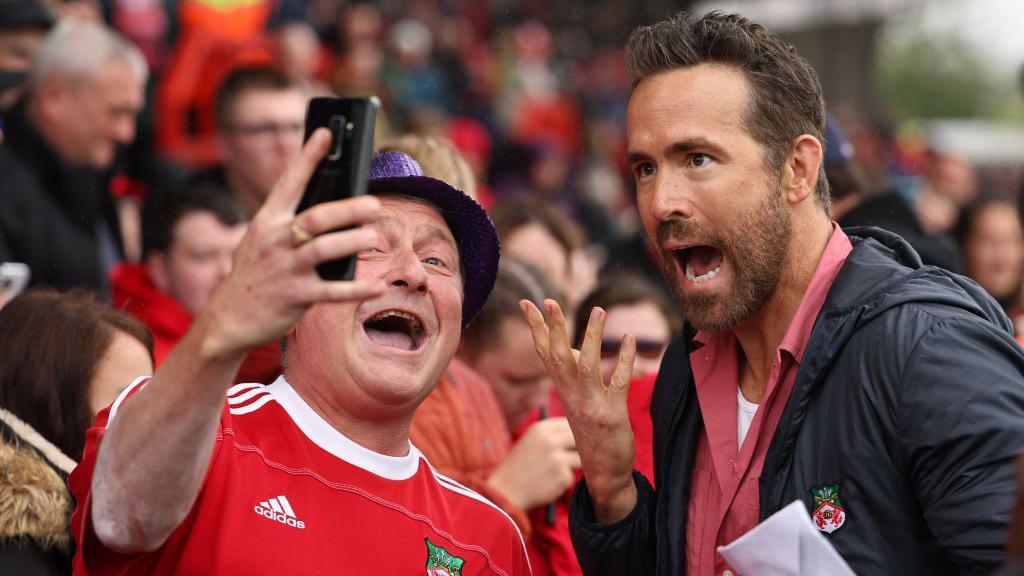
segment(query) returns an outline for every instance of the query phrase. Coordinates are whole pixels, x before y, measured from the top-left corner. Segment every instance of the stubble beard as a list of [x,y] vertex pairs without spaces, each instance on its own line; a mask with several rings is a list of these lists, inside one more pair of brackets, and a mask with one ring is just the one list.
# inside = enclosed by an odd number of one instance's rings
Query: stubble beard
[[[685,321],[701,332],[720,332],[732,329],[762,307],[773,296],[783,272],[792,228],[791,216],[777,186],[765,196],[761,203],[738,218],[733,233],[726,235],[716,231],[702,230],[693,222],[686,220],[674,220],[661,223],[658,228],[659,254],[663,273],[670,284],[681,307]],[[684,290],[684,273],[677,264],[674,255],[661,252],[662,238],[684,237],[701,244],[717,248],[731,265],[734,275],[731,287],[726,292],[693,294]]]

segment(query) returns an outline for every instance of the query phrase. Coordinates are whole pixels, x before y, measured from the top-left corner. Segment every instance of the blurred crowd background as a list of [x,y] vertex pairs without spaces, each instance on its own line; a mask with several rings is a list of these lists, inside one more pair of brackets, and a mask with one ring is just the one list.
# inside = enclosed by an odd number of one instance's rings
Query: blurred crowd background
[[[1024,39],[1012,25],[1024,16],[1019,0],[736,0],[725,2],[587,0],[392,0],[377,2],[322,0],[0,0],[0,262],[26,264],[0,269],[0,307],[12,298],[22,278],[31,286],[87,291],[60,305],[50,291],[26,295],[0,316],[13,343],[83,334],[68,318],[84,315],[103,327],[102,346],[74,350],[87,357],[72,375],[39,375],[4,367],[0,372],[0,406],[19,414],[73,460],[81,456],[81,428],[129,378],[101,363],[117,345],[132,351],[125,374],[150,361],[158,366],[231,266],[231,254],[271,187],[301,147],[306,101],[318,95],[378,96],[383,104],[375,135],[378,148],[403,150],[421,162],[425,171],[473,194],[492,215],[501,237],[504,263],[486,321],[471,326],[458,357],[493,391],[495,414],[503,414],[499,456],[477,454],[486,477],[509,450],[507,435],[522,441],[528,462],[556,449],[568,427],[528,434],[531,423],[560,415],[515,304],[521,298],[556,297],[584,319],[592,304],[610,309],[604,353],[613,360],[621,333],[638,333],[636,412],[642,414],[664,346],[681,321],[638,220],[625,153],[625,110],[631,87],[621,49],[630,30],[685,9],[737,11],[784,35],[817,68],[830,110],[825,159],[837,221],[844,225],[876,225],[904,235],[927,262],[967,274],[994,295],[1024,334],[1024,230],[1020,207],[1024,176]],[[533,551],[537,573],[576,573],[563,515],[542,507],[572,484],[538,479],[529,492],[508,479],[530,467],[522,464],[473,485],[519,514],[516,521],[536,536]],[[270,381],[280,372],[278,348],[273,344],[251,353],[239,381]],[[471,421],[479,406],[428,405],[422,412],[467,436],[491,433],[451,419],[452,412]],[[25,381],[67,382],[65,390],[21,392]],[[66,362],[48,357],[37,345],[32,363]],[[96,302],[129,313],[111,320]],[[637,463],[649,470],[650,453],[642,450]],[[15,338],[14,328],[29,323],[33,330]]]

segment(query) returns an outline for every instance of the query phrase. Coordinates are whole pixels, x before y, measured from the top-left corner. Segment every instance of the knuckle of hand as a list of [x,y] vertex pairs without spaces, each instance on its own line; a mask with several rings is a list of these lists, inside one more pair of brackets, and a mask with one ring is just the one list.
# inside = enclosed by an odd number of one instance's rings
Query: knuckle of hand
[[298,282],[294,281],[289,281],[283,288],[283,297],[286,303],[294,303],[301,300],[302,290]]

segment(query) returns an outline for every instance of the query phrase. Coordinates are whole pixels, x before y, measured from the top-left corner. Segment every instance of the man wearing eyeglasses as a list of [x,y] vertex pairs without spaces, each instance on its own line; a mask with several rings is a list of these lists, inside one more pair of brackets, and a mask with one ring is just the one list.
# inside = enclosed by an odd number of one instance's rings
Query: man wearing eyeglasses
[[222,153],[222,165],[198,175],[195,182],[209,182],[224,186],[252,215],[260,208],[274,184],[298,155],[303,141],[304,118],[307,99],[301,90],[277,71],[266,67],[245,67],[231,72],[222,83],[215,98],[215,110]]

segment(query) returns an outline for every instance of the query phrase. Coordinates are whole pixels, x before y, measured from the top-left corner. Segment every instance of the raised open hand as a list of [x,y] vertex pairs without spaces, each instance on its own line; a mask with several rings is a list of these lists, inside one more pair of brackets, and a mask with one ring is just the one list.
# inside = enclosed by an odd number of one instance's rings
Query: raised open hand
[[556,386],[576,441],[583,471],[599,522],[610,523],[625,517],[635,505],[636,489],[632,476],[635,448],[627,407],[627,396],[635,355],[635,338],[629,334],[624,336],[616,368],[609,382],[603,381],[600,365],[600,348],[606,314],[600,307],[592,309],[581,351],[570,349],[568,331],[564,316],[558,304],[550,299],[545,301],[547,320],[531,302],[524,300],[520,305],[532,332],[536,348]]

